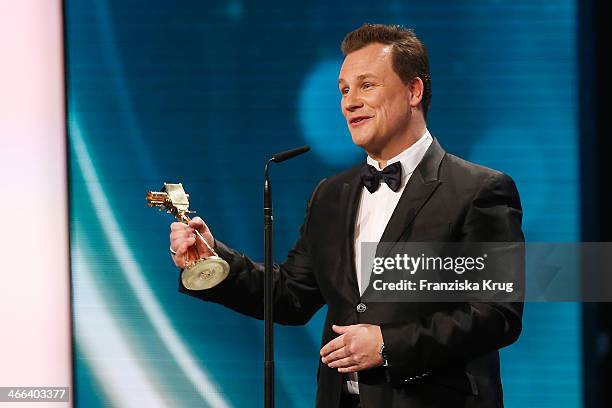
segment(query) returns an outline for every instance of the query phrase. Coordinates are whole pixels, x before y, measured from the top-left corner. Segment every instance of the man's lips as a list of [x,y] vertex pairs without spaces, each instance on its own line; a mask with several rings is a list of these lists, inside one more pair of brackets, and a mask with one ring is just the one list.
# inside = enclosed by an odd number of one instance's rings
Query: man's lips
[[350,126],[352,127],[356,127],[361,125],[371,118],[370,116],[358,116],[351,118],[349,121]]

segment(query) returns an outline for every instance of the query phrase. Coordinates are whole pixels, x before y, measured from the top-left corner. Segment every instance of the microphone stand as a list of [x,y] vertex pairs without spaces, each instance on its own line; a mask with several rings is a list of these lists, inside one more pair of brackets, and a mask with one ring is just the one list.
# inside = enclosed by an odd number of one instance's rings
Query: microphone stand
[[274,408],[274,358],[273,325],[274,320],[273,309],[274,305],[273,280],[273,247],[272,243],[273,233],[273,222],[272,193],[271,184],[269,178],[269,165],[274,162],[279,163],[311,150],[307,145],[302,147],[279,153],[278,153],[266,162],[264,173],[263,210],[264,216],[264,328],[265,346],[264,357],[264,408]]
[[264,408],[274,408],[274,355],[273,332],[273,298],[272,300],[273,284],[272,268],[273,260],[273,247],[272,243],[273,231],[273,223],[272,192],[269,177],[269,165],[274,161],[274,157],[265,164],[264,197],[264,299],[265,349],[264,362]]

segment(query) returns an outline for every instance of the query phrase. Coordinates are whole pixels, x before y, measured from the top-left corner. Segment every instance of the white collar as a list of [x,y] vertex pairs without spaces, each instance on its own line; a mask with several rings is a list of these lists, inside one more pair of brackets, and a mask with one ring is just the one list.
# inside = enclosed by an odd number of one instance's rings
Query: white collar
[[[411,175],[418,165],[433,140],[431,134],[426,127],[424,134],[416,142],[400,153],[387,161],[387,166],[398,161],[401,162],[402,170],[402,185],[407,177]],[[379,166],[379,162],[367,155],[367,163],[371,165],[378,170],[382,170]]]

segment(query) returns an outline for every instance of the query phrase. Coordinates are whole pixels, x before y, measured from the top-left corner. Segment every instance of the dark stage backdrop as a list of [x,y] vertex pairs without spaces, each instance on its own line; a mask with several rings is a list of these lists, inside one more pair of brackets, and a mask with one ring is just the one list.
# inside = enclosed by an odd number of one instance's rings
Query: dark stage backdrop
[[[345,33],[365,22],[399,23],[413,28],[429,47],[434,89],[428,128],[448,151],[509,173],[516,180],[524,205],[524,227],[528,241],[576,241],[580,235],[577,120],[576,7],[574,1],[482,0],[424,2],[410,1],[337,1],[333,2],[163,1],[69,0],[65,1],[70,169],[71,237],[76,393],[77,407],[127,406],[167,406],[254,407],[262,400],[263,323],[177,293],[178,273],[167,254],[170,217],[145,206],[145,191],[160,189],[164,181],[183,183],[192,197],[192,207],[205,217],[217,237],[256,259],[262,259],[261,190],[264,161],[274,152],[304,144],[312,146],[312,153],[274,168],[276,230],[275,259],[281,262],[297,236],[308,196],[318,181],[365,158],[352,144],[340,112],[336,81],[341,60],[339,44]],[[502,373],[507,407],[581,407],[581,316],[578,304],[526,304],[524,333],[518,343],[502,351]],[[323,309],[304,327],[276,329],[277,397],[279,407],[313,407]]]

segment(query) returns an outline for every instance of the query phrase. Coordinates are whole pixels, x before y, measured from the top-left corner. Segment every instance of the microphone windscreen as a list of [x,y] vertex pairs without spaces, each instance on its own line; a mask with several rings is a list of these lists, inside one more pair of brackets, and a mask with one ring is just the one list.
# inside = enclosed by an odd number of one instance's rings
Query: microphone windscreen
[[289,150],[275,154],[272,158],[272,161],[279,163],[299,155],[309,151],[311,147],[307,146],[304,146]]

